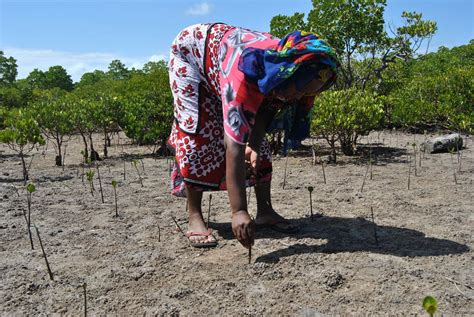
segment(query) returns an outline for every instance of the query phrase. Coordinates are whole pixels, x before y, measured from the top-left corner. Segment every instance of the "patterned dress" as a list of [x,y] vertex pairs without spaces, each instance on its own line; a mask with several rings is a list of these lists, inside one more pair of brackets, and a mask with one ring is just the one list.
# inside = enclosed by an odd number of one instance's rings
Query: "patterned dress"
[[[176,160],[172,172],[172,194],[183,197],[185,185],[197,190],[225,190],[225,158],[224,133],[234,141],[240,144],[246,144],[255,120],[256,113],[264,100],[264,96],[255,83],[249,82],[238,68],[239,57],[245,48],[252,47],[265,49],[276,46],[279,40],[270,34],[253,31],[220,23],[193,25],[181,31],[175,39],[171,47],[169,70],[170,83],[174,99],[174,122],[168,144],[174,152]],[[271,154],[268,142],[263,140],[260,150],[261,163],[259,174],[261,182],[270,182],[272,169]],[[248,178],[246,186],[252,186],[255,182],[254,178]]]

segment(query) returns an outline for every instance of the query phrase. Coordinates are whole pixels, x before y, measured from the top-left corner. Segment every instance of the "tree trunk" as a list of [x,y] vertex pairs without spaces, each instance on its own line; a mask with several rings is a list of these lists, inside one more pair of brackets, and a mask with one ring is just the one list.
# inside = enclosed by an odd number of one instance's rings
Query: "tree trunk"
[[89,157],[88,148],[87,140],[84,134],[84,133],[81,132],[82,140],[83,138],[84,148],[84,158],[88,158]]
[[57,146],[58,151],[58,155],[55,158],[55,162],[56,166],[62,166],[62,153],[61,149],[62,143],[60,137],[57,135],[55,139]]
[[108,137],[107,130],[108,129],[104,128],[104,158],[107,158],[108,157],[108,153],[107,146],[110,146],[110,138]]
[[89,133],[90,149],[90,160],[93,161],[100,161],[100,157],[98,153],[98,152],[95,151],[93,144],[92,137],[92,133]]
[[21,151],[19,154],[21,159],[22,164],[23,176],[24,184],[25,186],[28,180],[29,180],[28,171],[26,167],[26,161],[25,163],[24,153]]

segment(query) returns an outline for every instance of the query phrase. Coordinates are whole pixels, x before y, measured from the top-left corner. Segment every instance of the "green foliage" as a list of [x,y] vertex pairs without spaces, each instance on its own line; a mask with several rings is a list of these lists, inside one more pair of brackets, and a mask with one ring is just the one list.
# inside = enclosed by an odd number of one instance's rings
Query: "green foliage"
[[91,182],[93,181],[93,179],[95,172],[91,170],[90,170],[86,172],[86,176],[88,181]]
[[412,62],[409,67],[403,84],[396,85],[389,95],[390,111],[390,120],[395,126],[424,128],[431,126],[440,126],[445,128],[470,132],[474,131],[474,69],[473,65],[474,59],[474,43],[449,50],[443,47],[436,53],[432,53]]
[[109,65],[107,74],[111,79],[116,80],[124,80],[129,78],[130,76],[130,72],[123,63],[119,60],[113,60]]
[[339,140],[342,152],[347,155],[353,155],[355,151],[356,143],[358,137],[367,133],[379,125],[383,114],[383,98],[372,93],[353,89],[333,91],[324,92],[320,96],[316,98],[311,127],[313,133],[321,135],[326,139],[333,150],[333,155],[335,152],[335,142]]
[[29,112],[23,109],[14,109],[6,113],[4,123],[6,128],[0,131],[0,142],[8,144],[15,152],[23,154],[31,151],[36,144],[45,144],[44,140],[41,134],[39,126],[37,122]]
[[280,38],[284,37],[288,33],[298,30],[302,31],[303,30],[307,30],[307,25],[304,20],[305,13],[295,13],[291,16],[277,15],[271,19],[270,26],[270,33]]
[[26,187],[27,190],[30,194],[36,191],[36,188],[34,184],[33,183],[29,183]]
[[116,188],[117,186],[117,181],[116,180],[112,180],[111,185],[112,183],[113,188]]
[[48,70],[44,72],[40,70],[35,69],[30,73],[26,79],[29,86],[34,89],[49,89],[58,88],[67,91],[72,91],[74,87],[71,77],[67,72],[62,66],[57,65],[55,66],[51,66]]
[[0,86],[10,85],[14,83],[17,75],[18,74],[17,69],[16,59],[12,57],[7,57],[5,56],[3,51],[0,50]]
[[432,316],[436,313],[438,305],[436,299],[431,296],[426,296],[423,301],[422,305],[426,312],[431,316]]

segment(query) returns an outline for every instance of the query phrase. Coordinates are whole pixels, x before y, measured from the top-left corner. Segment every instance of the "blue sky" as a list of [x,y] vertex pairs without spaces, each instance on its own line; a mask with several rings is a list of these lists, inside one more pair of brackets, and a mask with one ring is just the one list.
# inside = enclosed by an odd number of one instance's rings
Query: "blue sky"
[[[270,19],[277,14],[292,14],[296,12],[308,13],[312,6],[310,0],[198,0],[194,1],[172,0],[0,0],[0,48],[6,55],[16,57],[19,68],[19,78],[25,78],[35,67],[44,70],[53,65],[63,65],[76,82],[84,72],[100,69],[105,70],[112,59],[120,59],[129,67],[141,68],[146,61],[166,58],[171,41],[180,29],[195,23],[218,21],[268,32]],[[474,0],[388,0],[385,16],[387,22],[400,26],[402,10],[423,12],[424,18],[435,20],[438,24],[438,32],[430,43],[430,50],[443,46],[451,47],[468,43],[474,36]]]

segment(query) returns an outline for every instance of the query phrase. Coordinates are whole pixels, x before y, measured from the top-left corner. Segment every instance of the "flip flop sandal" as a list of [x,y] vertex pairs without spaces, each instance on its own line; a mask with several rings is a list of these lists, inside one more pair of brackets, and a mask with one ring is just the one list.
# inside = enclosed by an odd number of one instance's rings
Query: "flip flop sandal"
[[[215,238],[212,234],[212,230],[210,229],[206,232],[195,232],[189,231],[186,233],[186,237],[187,237],[192,247],[199,248],[207,248],[216,247],[217,245],[217,241]],[[206,237],[212,236],[213,237],[215,241],[201,242],[195,242],[188,238],[193,237],[193,236]]]
[[[271,223],[260,224],[256,224],[257,229],[268,229],[282,233],[290,234],[295,233],[299,231],[299,227],[297,226],[292,226],[288,221],[282,220],[284,221],[275,221]],[[288,224],[291,226],[282,226],[282,224]]]

